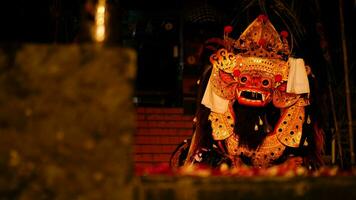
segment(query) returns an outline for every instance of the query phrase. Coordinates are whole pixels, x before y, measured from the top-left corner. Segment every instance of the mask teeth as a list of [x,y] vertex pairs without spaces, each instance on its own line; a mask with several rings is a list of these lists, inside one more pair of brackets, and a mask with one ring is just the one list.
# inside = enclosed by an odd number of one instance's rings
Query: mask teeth
[[242,91],[238,91],[238,96],[240,96]]

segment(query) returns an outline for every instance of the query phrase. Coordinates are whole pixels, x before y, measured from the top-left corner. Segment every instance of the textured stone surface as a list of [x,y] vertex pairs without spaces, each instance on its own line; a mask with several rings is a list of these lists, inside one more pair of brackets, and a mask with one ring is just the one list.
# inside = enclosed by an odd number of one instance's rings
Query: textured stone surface
[[333,199],[352,200],[356,199],[356,193],[354,189],[356,186],[356,177],[296,177],[292,178],[282,177],[259,177],[249,178],[227,177],[193,178],[195,177],[152,177],[142,177],[137,185],[137,195],[136,199],[140,200],[157,199],[201,200],[247,200],[270,199],[277,200],[316,199]]
[[134,129],[134,112],[132,103],[133,83],[136,67],[134,51],[126,49],[89,46],[28,45],[0,47],[0,199],[131,199],[132,163],[131,148]]

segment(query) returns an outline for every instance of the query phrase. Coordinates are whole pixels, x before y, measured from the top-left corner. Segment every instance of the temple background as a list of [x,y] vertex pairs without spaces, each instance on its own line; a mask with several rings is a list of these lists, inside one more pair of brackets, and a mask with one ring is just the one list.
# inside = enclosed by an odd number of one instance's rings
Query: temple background
[[[107,40],[108,44],[134,48],[138,54],[138,67],[133,102],[139,107],[165,107],[182,108],[185,114],[192,116],[195,110],[198,85],[197,81],[208,63],[208,57],[217,46],[212,40],[222,37],[223,27],[229,24],[234,26],[233,37],[237,37],[255,17],[266,10],[271,19],[278,30],[286,29],[292,32],[296,39],[293,45],[294,55],[305,58],[306,62],[311,66],[318,81],[318,88],[317,99],[320,110],[319,117],[326,132],[327,142],[326,151],[330,155],[332,138],[335,138],[335,118],[337,121],[346,157],[348,157],[349,141],[347,111],[345,90],[344,55],[347,55],[347,61],[348,66],[353,118],[355,118],[355,88],[355,40],[352,25],[355,18],[355,1],[344,1],[341,6],[339,1],[269,1],[265,1],[264,5],[259,5],[257,1],[238,1],[226,0],[220,1],[198,0],[188,1],[178,0],[166,2],[150,2],[139,0],[126,1],[112,0],[107,2],[110,15],[110,36]],[[13,43],[78,44],[90,42],[88,26],[93,20],[92,7],[87,5],[94,5],[96,1],[92,0],[83,1],[55,0],[30,2],[17,0],[18,1],[8,1],[1,6],[1,43]],[[340,20],[340,7],[344,18],[345,37],[342,39]],[[347,54],[343,52],[342,40],[346,41]],[[334,97],[334,107],[331,106],[330,96]]]
[[[209,38],[221,38],[225,24],[230,24],[234,26],[233,36],[237,37],[245,29],[249,22],[261,13],[261,8],[255,4],[250,4],[246,1],[180,0],[161,2],[139,0],[123,1],[113,0],[108,2],[111,21],[109,27],[111,35],[106,42],[107,47],[125,47],[135,49],[137,56],[137,74],[134,82],[131,102],[136,108],[127,113],[136,114],[136,125],[130,124],[133,115],[128,118],[117,113],[117,118],[128,120],[133,136],[133,144],[117,143],[128,148],[134,147],[133,159],[138,166],[148,166],[168,161],[171,153],[179,143],[191,135],[193,117],[196,105],[197,81],[208,62],[208,58],[216,46],[212,43],[205,43]],[[355,17],[356,1],[324,1],[320,0],[308,1],[286,0],[283,5],[290,7],[300,24],[302,37],[298,38],[298,46],[294,47],[295,55],[305,58],[312,68],[318,80],[317,102],[320,109],[319,115],[326,134],[326,161],[331,164],[331,141],[336,137],[334,116],[336,117],[339,130],[342,156],[337,153],[336,165],[350,166],[350,146],[345,89],[344,59],[346,54],[350,81],[352,119],[356,118],[356,101],[353,101],[356,93],[355,68],[355,31],[353,27]],[[62,0],[34,1],[14,0],[3,2],[0,7],[0,42],[5,52],[7,63],[14,63],[16,54],[24,44],[47,45],[81,45],[93,43],[88,35],[88,25],[94,20],[86,3],[96,1],[72,0]],[[14,157],[16,165],[17,154],[3,145],[2,149],[4,153],[0,163],[3,184],[10,178],[15,181],[11,187],[15,187],[18,176],[7,172],[7,159]],[[49,178],[35,182],[34,191],[36,191],[36,186],[45,183],[57,188],[53,181],[60,177],[62,172],[56,165],[48,165],[42,175]],[[284,6],[272,3],[277,1],[266,1],[266,8],[278,30],[285,28],[273,10],[281,10]],[[96,181],[93,185],[84,185],[86,189],[91,189],[100,184],[103,179],[102,172],[96,170],[94,163],[98,161],[87,158],[93,166],[85,173]],[[80,142],[85,135],[78,134],[78,137],[74,137],[73,148],[80,154],[82,149],[76,149],[74,145],[81,145],[86,156],[91,153],[92,140]],[[3,103],[2,120],[12,120],[11,125],[20,126],[16,113],[10,116],[6,113],[12,113],[11,107]],[[104,161],[100,155],[107,156],[115,144],[109,144],[96,154],[99,161]],[[51,142],[56,142],[56,137],[49,138],[44,137],[41,143],[46,144],[44,148],[51,148]],[[21,140],[13,140],[9,137],[1,141],[8,144],[15,143],[21,148]],[[344,18],[345,37],[343,37],[340,21],[340,7]],[[27,50],[27,58],[36,57],[36,50]],[[9,68],[1,67],[1,75],[7,75]],[[83,184],[86,176],[78,177],[78,183]],[[107,159],[106,167],[118,161]],[[347,55],[343,50],[342,41],[346,41]],[[335,105],[331,106],[330,97],[334,97]],[[109,121],[99,123],[115,125],[113,121]],[[47,159],[44,164],[58,161]],[[92,98],[102,93],[94,91]],[[5,123],[0,123],[2,129],[7,128]],[[65,50],[51,50],[52,54],[57,51],[68,52]],[[72,56],[63,52],[64,58]],[[70,73],[62,75],[70,79]],[[120,179],[119,186],[126,182]],[[116,63],[114,55],[110,60]],[[287,10],[279,14],[287,15]],[[102,72],[110,76],[110,71]],[[37,140],[29,140],[35,145]],[[94,113],[91,120],[97,119]],[[10,81],[5,84],[17,84]],[[96,68],[98,75],[101,69]],[[123,159],[131,160],[123,155]],[[73,126],[77,123],[68,122]],[[95,105],[88,104],[94,109]],[[295,19],[288,19],[291,23]],[[98,77],[105,81],[105,77]],[[182,188],[187,187],[182,183]],[[335,116],[331,113],[335,110]],[[70,106],[65,109],[71,110]],[[50,196],[52,191],[48,190]]]

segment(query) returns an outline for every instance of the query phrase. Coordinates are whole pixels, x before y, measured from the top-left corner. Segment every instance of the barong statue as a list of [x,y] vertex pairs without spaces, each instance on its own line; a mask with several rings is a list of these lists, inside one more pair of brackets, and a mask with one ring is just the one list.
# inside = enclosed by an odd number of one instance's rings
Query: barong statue
[[323,163],[321,158],[323,139],[322,133],[312,112],[311,105],[314,101],[311,97],[313,77],[310,67],[306,65],[303,59],[294,57],[288,44],[289,33],[285,31],[278,33],[268,18],[264,15],[259,15],[237,39],[230,38],[229,33],[232,27],[225,27],[224,40],[224,47],[212,54],[210,58],[211,68],[206,77],[201,79],[202,97],[197,108],[195,119],[195,130],[192,138],[179,146],[172,156],[171,165],[173,167],[202,163],[217,167],[225,162],[232,167],[238,167],[242,165],[263,168],[290,162],[295,165],[305,166],[309,169],[318,167]]

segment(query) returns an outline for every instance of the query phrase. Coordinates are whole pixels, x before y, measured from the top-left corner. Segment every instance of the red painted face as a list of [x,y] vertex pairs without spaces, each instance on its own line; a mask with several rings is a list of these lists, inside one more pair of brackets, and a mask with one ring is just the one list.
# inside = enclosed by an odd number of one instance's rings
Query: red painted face
[[239,104],[247,106],[262,107],[266,105],[271,102],[272,98],[272,89],[274,84],[273,80],[273,76],[264,72],[258,71],[251,71],[247,72],[243,72],[237,77],[239,83],[237,87],[237,99]]

